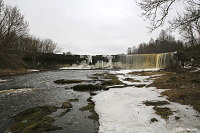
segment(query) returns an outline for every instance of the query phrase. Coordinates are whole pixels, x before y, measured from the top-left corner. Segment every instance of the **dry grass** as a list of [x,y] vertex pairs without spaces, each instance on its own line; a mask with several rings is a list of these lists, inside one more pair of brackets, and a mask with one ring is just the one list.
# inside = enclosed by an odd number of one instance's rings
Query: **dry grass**
[[166,101],[146,101],[142,103],[145,104],[147,106],[157,106],[166,105],[170,103]]
[[171,90],[167,90],[161,93],[163,95],[168,96],[168,100],[182,104],[186,105],[190,105],[194,107],[193,108],[199,112],[200,112],[200,72],[190,72],[190,70],[186,69],[181,69],[180,71],[172,72],[165,72],[165,75],[161,76],[156,78],[153,83],[148,86],[154,86],[158,89],[169,89]]
[[168,97],[167,99],[173,102],[177,102],[185,105],[189,105],[193,106],[193,108],[200,112],[200,89],[170,89],[172,90],[168,90],[161,93],[163,95],[169,96]]
[[151,76],[161,74],[167,74],[171,72],[161,71],[143,71],[141,72],[131,72],[127,74],[142,76]]
[[152,108],[157,112],[155,112],[156,114],[161,116],[162,118],[166,119],[170,118],[168,117],[174,113],[168,108],[166,107],[159,107],[156,106]]
[[31,73],[26,69],[15,69],[17,70],[9,69],[4,69],[0,70],[0,77],[2,76],[6,76],[17,75],[22,74]]
[[[156,114],[161,116],[161,118],[168,119],[170,115],[174,114],[173,113],[169,108],[165,107],[157,107],[160,106],[171,104],[169,102],[165,101],[146,101],[142,103],[145,104],[147,106],[155,106],[153,108],[156,112],[155,111]],[[152,120],[151,118],[151,122],[153,122],[157,120]]]

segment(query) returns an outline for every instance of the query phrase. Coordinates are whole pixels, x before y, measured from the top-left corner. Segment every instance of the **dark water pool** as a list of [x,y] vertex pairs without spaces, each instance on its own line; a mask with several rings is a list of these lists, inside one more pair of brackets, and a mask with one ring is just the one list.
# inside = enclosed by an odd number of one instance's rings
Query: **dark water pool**
[[[4,132],[9,126],[13,124],[12,116],[28,108],[46,104],[51,105],[60,106],[65,101],[72,98],[78,98],[80,101],[73,103],[72,102],[73,106],[72,110],[65,115],[61,117],[57,116],[63,111],[59,110],[51,115],[55,118],[55,125],[62,126],[64,130],[52,131],[52,133],[56,132],[61,133],[91,133],[98,132],[98,123],[86,117],[91,113],[86,111],[82,112],[78,109],[87,104],[87,100],[90,96],[88,92],[77,92],[70,89],[64,89],[76,84],[64,85],[59,85],[52,82],[59,79],[73,79],[92,80],[87,77],[96,73],[102,73],[106,71],[100,70],[58,70],[56,71],[52,71],[38,72],[29,74],[0,78],[7,81],[0,82],[0,92],[7,90],[16,89],[31,89],[31,91],[24,91],[13,93],[6,93],[0,94],[0,132]],[[32,88],[36,88],[33,91]]]

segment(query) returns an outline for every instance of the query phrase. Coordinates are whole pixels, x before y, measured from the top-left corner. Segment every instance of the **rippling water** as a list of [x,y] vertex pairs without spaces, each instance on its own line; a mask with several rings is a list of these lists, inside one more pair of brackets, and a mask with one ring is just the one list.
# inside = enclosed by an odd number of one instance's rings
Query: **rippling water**
[[87,98],[90,97],[89,92],[77,92],[70,89],[64,89],[76,84],[64,85],[59,85],[52,82],[59,79],[74,79],[91,80],[87,78],[92,74],[106,72],[102,70],[58,70],[56,71],[49,71],[39,72],[28,74],[15,76],[5,77],[0,80],[4,80],[0,84],[0,132],[4,132],[9,126],[13,124],[14,120],[13,121],[12,116],[28,108],[47,104],[52,105],[59,106],[65,101],[72,98],[79,98],[79,102],[73,103],[73,109],[65,115],[61,117],[57,117],[63,110],[59,110],[51,115],[55,118],[55,125],[62,126],[64,130],[53,131],[51,132],[66,133],[71,133],[78,132],[83,133],[98,132],[98,123],[94,121],[87,118],[90,113],[86,111],[83,112],[79,111],[79,108],[87,104]]

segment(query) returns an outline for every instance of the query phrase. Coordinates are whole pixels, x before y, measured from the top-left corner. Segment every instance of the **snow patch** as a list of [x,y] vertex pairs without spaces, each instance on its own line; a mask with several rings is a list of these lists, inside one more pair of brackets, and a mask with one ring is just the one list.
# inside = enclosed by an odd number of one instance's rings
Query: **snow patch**
[[[164,106],[169,108],[173,111],[175,111],[173,115],[169,117],[167,121],[163,119],[158,115],[156,115],[154,109],[153,111],[153,106],[146,106],[142,103],[147,100],[149,101],[156,100],[163,101],[163,100],[167,101],[165,97],[160,97],[160,92],[164,90],[157,89],[154,87],[144,87],[140,88],[132,87],[127,87],[125,88],[113,88],[107,91],[100,93],[93,97],[93,99],[95,102],[95,109],[99,116],[99,121],[100,125],[99,129],[99,133],[173,133],[177,132],[182,133],[188,132],[185,130],[179,130],[182,129],[194,129],[195,132],[200,132],[200,118],[195,116],[199,116],[199,113],[194,110],[189,106],[171,102],[170,105]],[[145,80],[151,76],[138,76],[130,75],[126,74],[133,70],[123,70],[121,71],[114,71],[109,73],[122,73],[126,75],[118,75],[119,79],[128,85],[134,84],[131,82],[122,80],[127,77],[142,81],[136,84],[150,84],[153,80]],[[150,120],[155,117],[158,121],[158,122],[151,123]],[[175,116],[181,117],[179,120],[175,120]]]
[[161,69],[155,68],[153,69],[124,69],[117,71],[109,71],[109,73],[114,74],[126,74],[132,72],[136,72],[149,71],[157,71]]
[[40,70],[34,69],[30,69],[27,71],[32,72],[38,72]]
[[0,82],[6,82],[8,80],[4,80],[0,79]]
[[192,72],[196,72],[200,71],[200,68],[198,67],[197,66],[196,70],[190,71]]

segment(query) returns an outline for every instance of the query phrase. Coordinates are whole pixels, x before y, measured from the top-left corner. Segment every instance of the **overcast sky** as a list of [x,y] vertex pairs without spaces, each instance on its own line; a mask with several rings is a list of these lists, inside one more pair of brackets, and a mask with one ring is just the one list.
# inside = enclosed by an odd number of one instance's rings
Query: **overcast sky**
[[115,54],[126,53],[128,47],[132,46],[136,46],[142,42],[148,42],[152,36],[154,39],[160,31],[158,30],[150,35],[147,27],[149,23],[142,20],[145,18],[140,17],[141,11],[137,5],[136,6],[135,0],[4,0],[6,4],[16,5],[21,9],[21,13],[25,15],[25,19],[29,22],[30,28],[30,33],[38,37],[45,38],[49,38],[58,43],[59,46],[63,48],[62,51],[66,52],[70,51],[74,54]]

